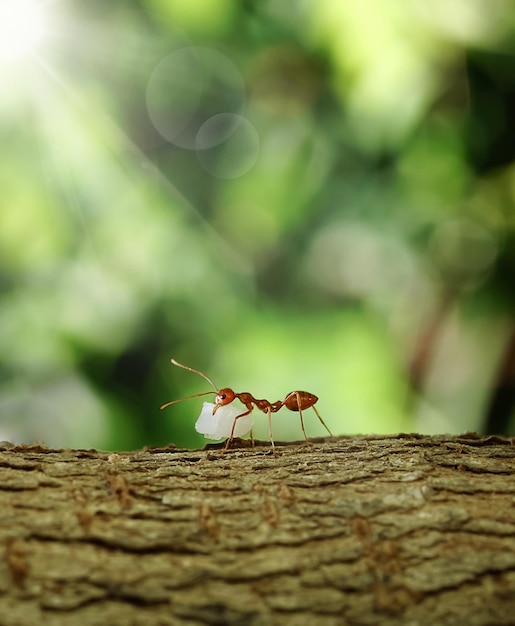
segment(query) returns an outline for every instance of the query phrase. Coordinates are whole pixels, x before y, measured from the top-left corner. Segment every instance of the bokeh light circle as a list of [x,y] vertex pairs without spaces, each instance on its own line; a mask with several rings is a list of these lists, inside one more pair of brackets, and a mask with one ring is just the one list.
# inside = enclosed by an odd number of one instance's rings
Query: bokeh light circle
[[[259,136],[254,126],[243,116],[232,113],[223,113],[212,116],[199,129],[196,140],[197,157],[203,168],[209,173],[218,178],[225,179],[237,178],[248,172],[256,162],[259,154],[260,145]],[[226,134],[225,142],[214,144],[214,138]]]
[[[154,127],[165,139],[179,147],[192,150],[196,148],[197,136],[201,127],[212,117],[223,112],[241,113],[244,109],[246,101],[245,85],[242,76],[233,62],[220,52],[209,48],[191,46],[174,51],[159,62],[153,71],[147,84],[146,95],[147,111]],[[211,147],[224,141],[232,130],[220,124],[217,129],[211,128],[210,139]]]

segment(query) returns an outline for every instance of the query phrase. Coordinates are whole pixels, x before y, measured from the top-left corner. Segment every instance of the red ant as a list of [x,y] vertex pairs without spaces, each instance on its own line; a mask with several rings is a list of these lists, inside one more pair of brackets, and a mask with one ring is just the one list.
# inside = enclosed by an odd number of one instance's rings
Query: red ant
[[314,405],[318,401],[318,397],[308,392],[302,391],[293,391],[287,394],[283,401],[279,400],[272,403],[265,399],[257,399],[247,392],[237,393],[229,388],[218,389],[214,383],[202,372],[179,363],[175,359],[171,359],[172,364],[200,375],[212,385],[215,390],[201,393],[168,402],[162,405],[159,409],[163,409],[173,404],[188,399],[215,393],[216,395],[213,416],[221,406],[227,405],[237,399],[245,406],[247,410],[236,416],[233,423],[230,435],[222,451],[226,452],[234,438],[234,432],[237,420],[253,411],[254,405],[268,416],[269,435],[272,448],[275,456],[275,447],[272,434],[271,414],[277,412],[284,406],[290,410],[299,412],[300,420],[305,439],[309,442],[304,425],[302,410],[313,408],[319,420],[331,436],[332,434]]

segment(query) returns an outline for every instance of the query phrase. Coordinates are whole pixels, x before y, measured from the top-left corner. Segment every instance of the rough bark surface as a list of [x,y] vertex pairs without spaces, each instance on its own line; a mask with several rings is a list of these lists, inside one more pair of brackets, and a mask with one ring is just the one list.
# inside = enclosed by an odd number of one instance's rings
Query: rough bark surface
[[92,450],[53,450],[38,446],[0,448],[0,532],[3,555],[0,565],[0,626],[137,625],[187,625],[224,624],[248,626],[419,625],[473,626],[515,624],[515,452],[513,440],[471,435],[456,437],[403,436],[338,438],[317,441],[311,446],[292,444],[279,447],[280,456],[272,457],[268,447],[238,448],[221,455],[218,449],[196,451],[165,448],[123,453],[105,453]]

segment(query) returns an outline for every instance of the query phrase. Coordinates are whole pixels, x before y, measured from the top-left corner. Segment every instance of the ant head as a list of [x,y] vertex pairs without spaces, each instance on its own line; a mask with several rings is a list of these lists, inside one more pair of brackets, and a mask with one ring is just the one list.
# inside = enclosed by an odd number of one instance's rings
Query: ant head
[[231,403],[236,397],[235,393],[232,389],[228,388],[220,389],[215,399],[216,409],[220,406],[224,406]]

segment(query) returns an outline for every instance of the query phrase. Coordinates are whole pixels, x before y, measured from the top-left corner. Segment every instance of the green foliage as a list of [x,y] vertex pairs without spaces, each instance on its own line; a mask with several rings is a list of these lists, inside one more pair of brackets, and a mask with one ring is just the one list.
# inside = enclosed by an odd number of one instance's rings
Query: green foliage
[[[159,412],[162,402],[209,390],[205,380],[170,365],[170,356],[203,371],[218,384],[277,401],[295,388],[318,394],[320,412],[334,433],[491,429],[496,422],[489,409],[497,388],[511,384],[497,375],[512,332],[513,288],[515,86],[512,69],[515,14],[511,5],[437,1],[429,8],[414,0],[360,4],[330,0],[309,3],[145,0],[139,3],[109,2],[44,3],[45,35],[33,50],[0,58],[0,182],[0,439],[116,449],[175,442],[186,447],[203,444],[193,427],[203,399],[190,400]],[[298,416],[284,409],[274,417],[275,439],[302,437]],[[310,410],[306,416],[308,435],[325,434]],[[256,414],[256,436],[267,438],[266,418]],[[509,404],[497,428],[509,429]]]

